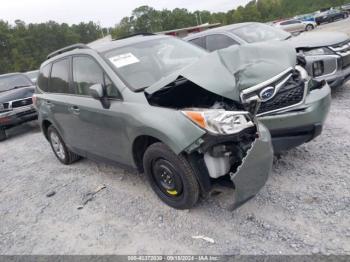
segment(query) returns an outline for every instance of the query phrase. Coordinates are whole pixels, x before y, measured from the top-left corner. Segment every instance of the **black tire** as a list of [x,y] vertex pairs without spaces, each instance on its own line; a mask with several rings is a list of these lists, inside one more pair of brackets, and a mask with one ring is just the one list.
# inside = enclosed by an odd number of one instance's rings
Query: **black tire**
[[0,141],[3,141],[7,139],[7,137],[5,129],[0,128]]
[[314,29],[314,26],[312,24],[308,24],[306,27],[306,31],[310,31]]
[[[48,139],[50,143],[52,149],[55,155],[59,161],[63,164],[67,165],[71,164],[75,162],[81,158],[80,156],[70,151],[67,147],[62,138],[54,127],[51,125],[48,129],[47,133],[48,135]],[[62,146],[62,155],[60,155],[54,147],[54,143],[53,139],[54,135],[57,137]]]
[[[168,205],[176,209],[180,209],[180,210],[192,208],[198,201],[200,193],[199,185],[195,175],[195,171],[183,155],[177,155],[163,143],[155,143],[148,147],[144,155],[143,162],[145,173],[152,188],[159,198]],[[163,175],[168,176],[168,173],[171,177],[171,183],[167,184],[164,182]],[[165,186],[169,186],[174,188],[165,188]]]

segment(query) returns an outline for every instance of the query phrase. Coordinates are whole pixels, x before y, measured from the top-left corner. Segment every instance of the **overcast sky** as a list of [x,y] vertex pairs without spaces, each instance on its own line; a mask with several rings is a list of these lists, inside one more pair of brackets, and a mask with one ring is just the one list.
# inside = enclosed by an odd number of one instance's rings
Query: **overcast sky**
[[0,19],[13,23],[17,19],[23,20],[27,23],[33,23],[44,22],[52,20],[62,23],[63,22],[71,24],[75,23],[92,21],[96,22],[100,21],[102,26],[113,26],[120,21],[120,19],[126,16],[130,16],[133,9],[142,5],[148,5],[158,9],[172,9],[177,7],[190,9],[190,11],[201,10],[207,10],[216,12],[221,11],[226,11],[237,7],[237,6],[246,4],[249,0],[125,0],[121,1],[117,0],[1,0],[0,7]]

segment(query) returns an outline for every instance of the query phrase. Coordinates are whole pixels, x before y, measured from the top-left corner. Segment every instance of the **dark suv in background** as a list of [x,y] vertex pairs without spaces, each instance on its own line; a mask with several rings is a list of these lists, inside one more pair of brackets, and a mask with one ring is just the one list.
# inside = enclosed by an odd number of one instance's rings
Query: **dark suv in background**
[[32,96],[34,92],[35,87],[31,80],[24,74],[18,73],[14,73],[10,74],[0,75],[0,141],[7,139],[6,130],[17,125],[30,121],[37,119],[37,113],[33,106]]
[[316,15],[315,18],[316,23],[319,25],[323,23],[328,23],[336,21],[336,20],[345,19],[349,17],[349,13],[346,11],[344,11],[336,9],[332,9],[328,11],[326,11]]

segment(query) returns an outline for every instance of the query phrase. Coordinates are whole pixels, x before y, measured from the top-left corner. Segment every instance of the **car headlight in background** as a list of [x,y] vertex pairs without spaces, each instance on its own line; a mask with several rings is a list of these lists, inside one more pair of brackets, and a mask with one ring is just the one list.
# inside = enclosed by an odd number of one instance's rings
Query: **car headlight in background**
[[328,48],[325,47],[321,48],[320,48],[308,50],[303,52],[305,56],[309,56],[326,55],[331,55],[335,54]]
[[228,111],[223,110],[189,109],[191,110],[182,111],[182,113],[197,125],[211,133],[225,135],[235,134],[240,132],[247,128],[255,126],[248,112]]

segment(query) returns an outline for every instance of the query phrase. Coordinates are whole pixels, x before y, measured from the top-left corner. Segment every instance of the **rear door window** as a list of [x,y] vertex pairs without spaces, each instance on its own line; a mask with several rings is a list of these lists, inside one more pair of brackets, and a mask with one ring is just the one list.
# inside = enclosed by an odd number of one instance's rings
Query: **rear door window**
[[213,35],[208,35],[206,38],[206,49],[211,52],[214,51],[226,48],[230,46],[238,44],[237,42],[228,36],[221,34],[217,34]]
[[53,93],[71,93],[69,87],[69,60],[70,59],[66,58],[53,63],[52,66],[51,75],[49,85],[49,91]]

